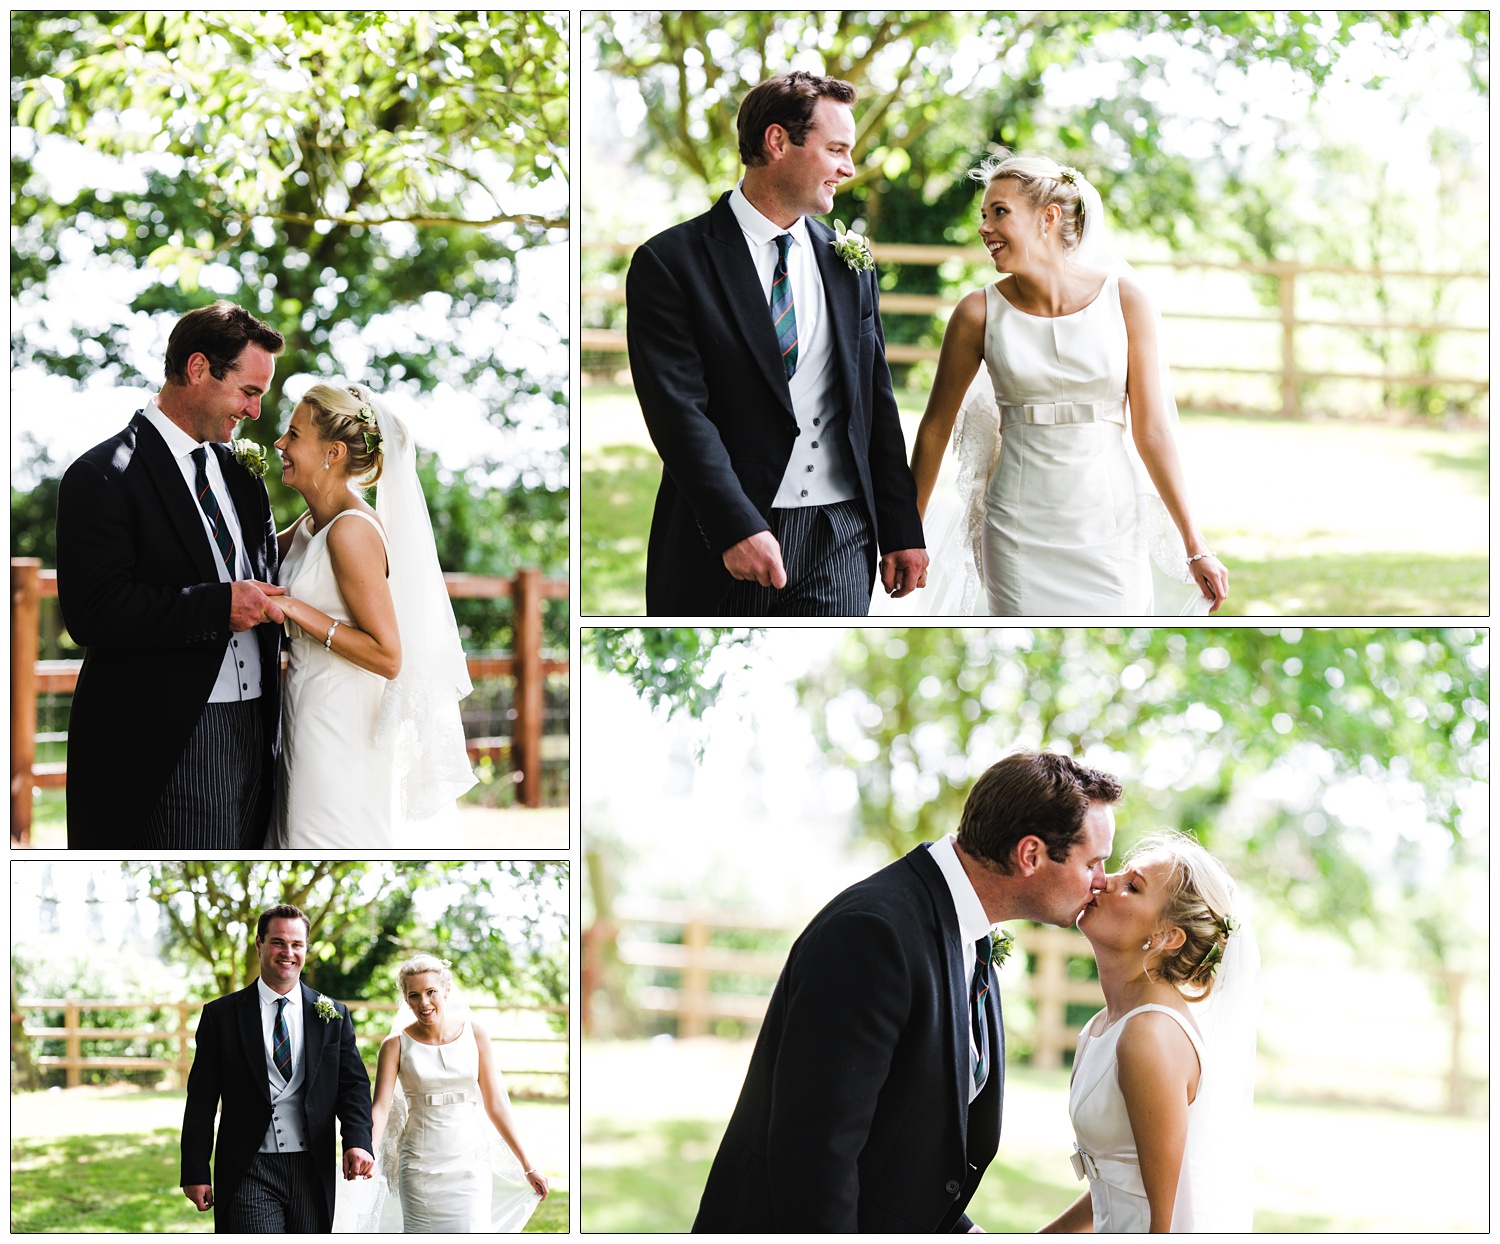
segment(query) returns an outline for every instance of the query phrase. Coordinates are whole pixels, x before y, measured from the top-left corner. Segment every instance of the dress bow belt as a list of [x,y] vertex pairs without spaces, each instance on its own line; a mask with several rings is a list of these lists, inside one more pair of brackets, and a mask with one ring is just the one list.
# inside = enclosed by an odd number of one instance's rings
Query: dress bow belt
[[1096,1162],[1091,1154],[1084,1150],[1075,1142],[1074,1151],[1070,1156],[1070,1160],[1078,1180],[1091,1179],[1099,1179],[1100,1173]]
[[1002,428],[1018,424],[1053,425],[1108,422],[1122,425],[1126,423],[1124,401],[1100,401],[1096,402],[1067,402],[1021,405],[1000,405]]
[[477,1096],[473,1091],[465,1090],[420,1094],[417,1100],[428,1106],[437,1106],[463,1103],[477,1100]]

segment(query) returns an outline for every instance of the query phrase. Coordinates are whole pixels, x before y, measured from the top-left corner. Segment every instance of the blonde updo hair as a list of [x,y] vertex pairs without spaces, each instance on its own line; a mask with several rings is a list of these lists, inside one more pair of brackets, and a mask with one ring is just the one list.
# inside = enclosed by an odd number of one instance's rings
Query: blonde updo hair
[[1236,888],[1223,864],[1193,839],[1175,831],[1161,831],[1142,838],[1126,854],[1124,867],[1138,866],[1142,860],[1164,858],[1168,865],[1162,883],[1166,894],[1160,916],[1161,924],[1178,927],[1184,934],[1184,942],[1174,949],[1153,951],[1146,964],[1152,976],[1176,987],[1189,1001],[1201,1001],[1209,995],[1231,931]]
[[1059,237],[1065,252],[1075,249],[1081,241],[1085,220],[1085,208],[1079,184],[1065,179],[1064,173],[1073,171],[1050,157],[1034,155],[1015,155],[1003,150],[969,171],[969,177],[987,187],[1002,178],[1011,178],[1017,182],[1029,203],[1039,212],[1052,204],[1060,208]]
[[[362,385],[337,386],[319,383],[309,388],[301,399],[310,409],[312,426],[319,439],[325,443],[342,442],[347,448],[348,474],[363,487],[377,483],[383,468],[383,448],[375,426],[360,419],[361,409],[373,412],[373,394]],[[366,432],[376,437],[373,449],[366,443]]]
[[398,975],[400,994],[404,998],[407,991],[407,982],[414,975],[433,972],[438,974],[442,985],[451,986],[453,979],[451,972],[447,964],[431,954],[419,953],[409,959],[398,968]]

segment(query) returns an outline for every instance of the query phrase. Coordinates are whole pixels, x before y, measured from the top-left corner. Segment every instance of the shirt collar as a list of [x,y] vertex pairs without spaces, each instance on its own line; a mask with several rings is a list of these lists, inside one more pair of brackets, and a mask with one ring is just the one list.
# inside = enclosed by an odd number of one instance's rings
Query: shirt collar
[[805,217],[799,217],[790,227],[783,229],[764,216],[744,195],[741,182],[730,193],[730,207],[743,231],[753,244],[758,246],[773,243],[776,238],[784,233],[790,234],[796,244],[805,246],[809,243]]
[[171,454],[175,458],[187,457],[201,445],[196,441],[160,409],[155,395],[145,408],[144,413],[148,420],[163,437]]
[[300,983],[284,995],[276,993],[264,982],[263,978],[257,977],[258,994],[262,1007],[273,1006],[278,999],[285,997],[288,1001],[295,1002],[300,1000]]
[[979,938],[988,934],[992,925],[956,853],[954,836],[948,834],[930,845],[929,853],[942,872],[953,899],[961,940],[971,947]]

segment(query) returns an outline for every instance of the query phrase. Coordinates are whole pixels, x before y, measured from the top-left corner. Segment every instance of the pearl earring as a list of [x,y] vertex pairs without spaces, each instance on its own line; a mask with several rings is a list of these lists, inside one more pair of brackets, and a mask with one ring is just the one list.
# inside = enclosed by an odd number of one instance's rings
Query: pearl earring
[[330,469],[330,463],[325,460],[324,467],[325,471]]
[[1152,944],[1149,939],[1147,942],[1143,944],[1143,950],[1149,950]]

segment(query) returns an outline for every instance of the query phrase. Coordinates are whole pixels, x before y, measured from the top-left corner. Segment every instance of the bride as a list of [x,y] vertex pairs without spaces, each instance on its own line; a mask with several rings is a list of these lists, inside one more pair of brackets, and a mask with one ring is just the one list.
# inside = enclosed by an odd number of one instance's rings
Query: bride
[[[363,1232],[402,1230],[408,1233],[520,1231],[538,1203],[548,1195],[547,1179],[531,1165],[519,1137],[488,1036],[451,992],[453,979],[445,963],[431,955],[419,953],[400,967],[398,974],[404,1004],[394,1033],[383,1042],[378,1057],[372,1114],[374,1147],[379,1156],[380,1176],[397,1195],[377,1197],[355,1230]],[[495,1145],[495,1132],[505,1145]]]
[[[454,800],[473,784],[457,704],[472,688],[440,569],[408,429],[363,386],[316,384],[303,396],[277,445],[284,481],[307,501],[307,511],[278,536],[289,661],[283,693],[282,745],[275,814],[267,846],[276,849],[346,849],[397,845],[398,827],[453,809]],[[377,505],[371,508],[360,491],[378,481]]]
[[1050,1232],[1245,1232],[1252,1226],[1250,1131],[1260,980],[1258,949],[1249,929],[1235,915],[1235,887],[1220,862],[1190,838],[1163,832],[1138,843],[1081,914],[1077,925],[1093,945],[1106,1005],[1080,1032],[1068,1105],[1076,1133],[1074,1168],[1090,1189],[1042,1230]]
[[[979,232],[1001,279],[961,299],[945,331],[936,377],[915,441],[911,465],[925,519],[950,433],[958,460],[958,514],[935,549],[925,610],[1010,616],[1121,616],[1215,611],[1227,597],[1229,577],[1191,517],[1176,444],[1176,410],[1167,374],[1158,356],[1157,318],[1132,270],[1113,252],[1098,193],[1077,171],[1044,157],[1010,156],[991,160],[972,173],[985,187]],[[982,363],[989,383],[970,387]]]

